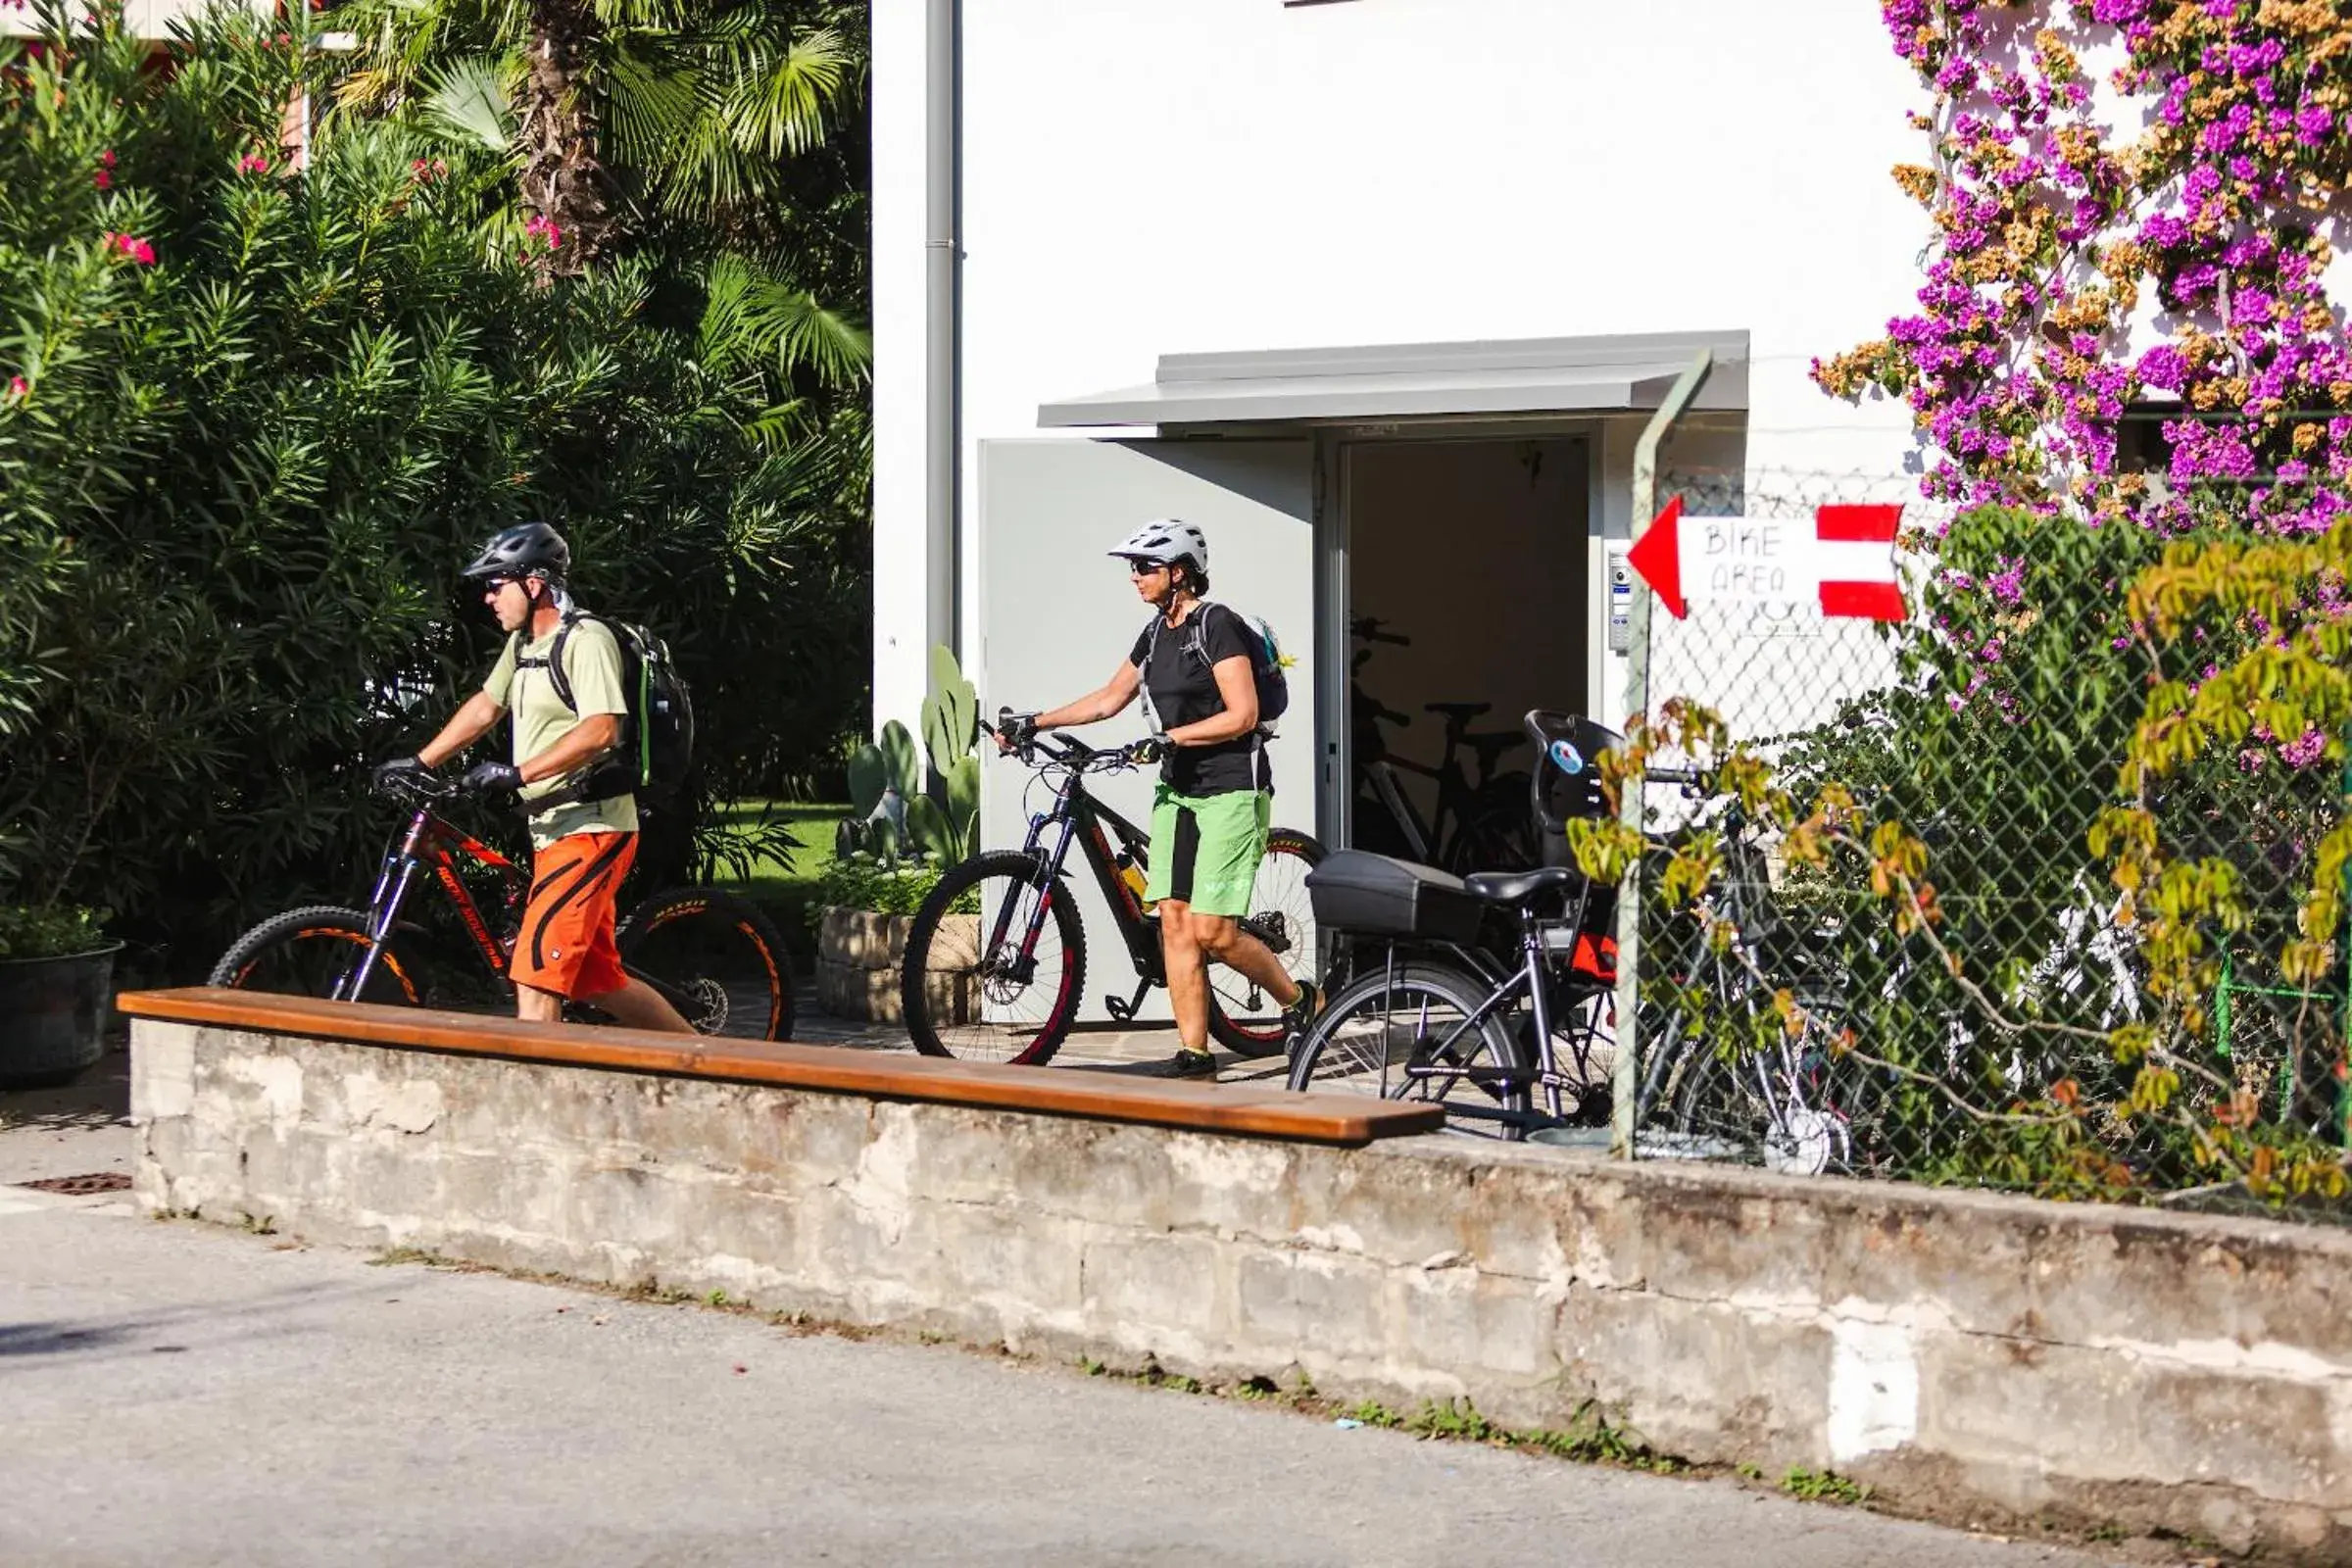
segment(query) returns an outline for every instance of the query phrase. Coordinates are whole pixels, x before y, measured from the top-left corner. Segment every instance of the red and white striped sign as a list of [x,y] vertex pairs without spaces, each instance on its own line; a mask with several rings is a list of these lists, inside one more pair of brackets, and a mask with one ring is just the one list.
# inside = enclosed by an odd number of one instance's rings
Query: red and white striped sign
[[1901,620],[1906,614],[1893,549],[1902,511],[1898,505],[1823,505],[1812,517],[1684,516],[1679,495],[1668,504],[1625,558],[1677,618],[1686,617],[1690,601],[1817,605],[1823,616]]

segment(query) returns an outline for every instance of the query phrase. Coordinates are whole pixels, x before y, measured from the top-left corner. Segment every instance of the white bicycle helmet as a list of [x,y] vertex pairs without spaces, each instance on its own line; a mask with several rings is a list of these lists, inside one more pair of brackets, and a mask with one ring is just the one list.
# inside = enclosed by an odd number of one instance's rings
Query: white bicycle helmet
[[1205,574],[1208,569],[1208,552],[1205,537],[1198,526],[1173,518],[1162,518],[1144,524],[1106,554],[1115,558],[1169,563],[1189,558],[1196,568]]

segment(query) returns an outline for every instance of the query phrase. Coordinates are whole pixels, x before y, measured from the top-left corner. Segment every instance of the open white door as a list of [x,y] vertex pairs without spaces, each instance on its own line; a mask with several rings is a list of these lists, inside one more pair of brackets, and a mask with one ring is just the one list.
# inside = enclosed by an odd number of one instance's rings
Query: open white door
[[[1313,445],[1310,441],[1041,439],[980,442],[979,604],[970,662],[983,712],[1056,707],[1095,689],[1125,660],[1151,613],[1107,550],[1145,521],[1174,515],[1200,526],[1209,540],[1212,598],[1272,623],[1290,660],[1291,703],[1272,750],[1276,823],[1314,830],[1318,639],[1314,616]],[[1089,955],[1085,1018],[1101,1018],[1102,994],[1128,991],[1133,979],[1089,876],[1072,878],[1085,906]],[[985,766],[981,832],[988,847],[1018,845],[1027,828],[1023,795],[1030,776],[1012,761],[991,759]],[[1140,774],[1103,781],[1101,797],[1140,826],[1149,808],[1151,779]],[[1141,737],[1145,727],[1140,705],[1086,738],[1103,746]],[[1164,994],[1154,993],[1146,1015],[1165,1016]]]

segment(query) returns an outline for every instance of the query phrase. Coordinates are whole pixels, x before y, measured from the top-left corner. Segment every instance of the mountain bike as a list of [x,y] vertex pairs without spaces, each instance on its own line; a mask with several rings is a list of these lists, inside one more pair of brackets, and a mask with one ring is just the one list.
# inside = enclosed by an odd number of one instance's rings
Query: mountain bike
[[[1149,836],[1094,796],[1088,779],[1142,766],[1138,746],[1099,751],[1065,732],[1022,738],[1012,753],[1054,795],[1049,808],[1033,815],[1021,849],[984,852],[948,870],[917,911],[909,930],[902,973],[903,1013],[917,1051],[927,1054],[1020,1064],[1047,1063],[1068,1037],[1085,991],[1086,942],[1081,914],[1064,869],[1074,847],[1095,876],[1137,980],[1132,996],[1102,999],[1113,1020],[1132,1021],[1151,988],[1165,985],[1158,918],[1142,897],[1148,884]],[[1270,835],[1244,928],[1276,954],[1294,979],[1315,978],[1319,941],[1304,877],[1325,856],[1321,845],[1305,833],[1277,828]],[[1243,1056],[1261,1057],[1281,1052],[1287,1039],[1279,1004],[1246,976],[1212,962],[1209,968],[1209,1030],[1216,1043]]]
[[[1381,726],[1408,727],[1411,716],[1392,710],[1367,693],[1354,675],[1373,652],[1367,647],[1356,652],[1350,671],[1351,734],[1355,799],[1351,846],[1459,872],[1524,867],[1536,863],[1521,806],[1530,781],[1525,773],[1494,774],[1500,756],[1525,744],[1519,733],[1471,731],[1468,721],[1491,710],[1491,703],[1431,703],[1423,710],[1445,719],[1444,753],[1435,766],[1393,754]],[[1410,637],[1385,630],[1378,618],[1360,617],[1350,624],[1357,642],[1410,647]],[[1430,780],[1437,790],[1434,813],[1426,823],[1403,786],[1406,773]],[[1476,779],[1463,767],[1458,755],[1466,748],[1476,760]]]
[[[476,1011],[512,1005],[508,967],[531,881],[525,868],[447,821],[434,808],[459,793],[456,784],[423,779],[393,785],[394,794],[414,808],[404,830],[393,840],[366,908],[318,906],[296,908],[265,920],[236,940],[212,970],[211,985],[399,1005],[430,1005]],[[788,1040],[794,1022],[791,972],[783,940],[767,917],[750,904],[716,889],[683,888],[659,893],[631,907],[616,925],[616,941],[625,972],[660,993],[700,1034]],[[428,877],[441,888],[467,940],[456,953],[404,914],[421,879]],[[469,869],[496,889],[500,921],[495,931],[461,870]],[[565,1004],[565,1018],[583,1022],[610,1021],[589,1004]]]

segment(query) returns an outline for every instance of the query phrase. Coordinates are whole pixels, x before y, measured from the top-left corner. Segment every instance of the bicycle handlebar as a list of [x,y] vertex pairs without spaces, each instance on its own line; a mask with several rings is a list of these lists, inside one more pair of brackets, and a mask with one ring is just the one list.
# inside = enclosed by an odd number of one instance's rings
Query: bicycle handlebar
[[[1063,767],[1072,771],[1113,771],[1133,768],[1157,759],[1151,738],[1115,748],[1097,749],[1064,730],[1042,736],[1032,730],[1014,730],[1008,753],[1027,766],[1037,766],[1041,758],[1047,765]],[[998,725],[981,719],[981,732],[1001,741],[1007,736],[1003,722],[1013,715],[1007,710],[1001,712]]]
[[464,792],[458,779],[444,779],[428,774],[408,774],[381,781],[374,785],[375,792],[389,798],[415,804],[439,804],[455,800]]

